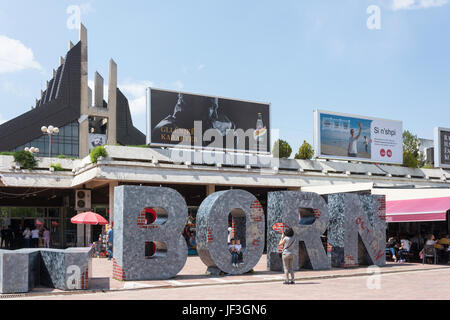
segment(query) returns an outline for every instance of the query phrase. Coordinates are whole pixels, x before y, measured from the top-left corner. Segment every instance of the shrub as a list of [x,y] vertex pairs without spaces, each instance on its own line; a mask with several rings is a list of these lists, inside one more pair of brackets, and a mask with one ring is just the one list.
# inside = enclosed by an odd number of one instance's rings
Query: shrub
[[310,144],[304,140],[304,141],[302,145],[299,149],[298,153],[295,155],[295,159],[312,159],[314,155],[314,150]]
[[55,170],[53,171],[62,171],[64,170],[61,165],[60,163],[55,163],[57,164],[52,164],[49,166]]
[[292,152],[292,150],[290,146],[286,141],[279,139],[274,143],[274,144],[272,152],[273,156],[277,158],[289,158]]
[[19,163],[22,168],[29,169],[31,170],[35,168],[37,164],[37,161],[32,153],[24,151],[16,151],[18,152],[14,152],[13,157],[14,155],[14,161]]
[[13,156],[14,154],[14,152],[2,151],[4,152],[0,152],[0,155],[6,155]]
[[101,157],[107,157],[107,153],[106,149],[102,146],[98,146],[93,149],[90,154],[91,162],[93,163],[97,163],[98,158]]

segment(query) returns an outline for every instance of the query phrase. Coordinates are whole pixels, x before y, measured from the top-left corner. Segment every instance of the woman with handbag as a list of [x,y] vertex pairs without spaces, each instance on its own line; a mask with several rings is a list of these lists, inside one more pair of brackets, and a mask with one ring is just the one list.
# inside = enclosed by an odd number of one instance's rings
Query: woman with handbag
[[[293,271],[294,254],[293,250],[295,241],[294,232],[292,228],[287,228],[283,233],[282,237],[278,245],[283,247],[282,256],[283,266],[286,279],[282,284],[295,284],[294,280],[295,278],[294,269]],[[291,280],[289,280],[289,273],[291,276]]]

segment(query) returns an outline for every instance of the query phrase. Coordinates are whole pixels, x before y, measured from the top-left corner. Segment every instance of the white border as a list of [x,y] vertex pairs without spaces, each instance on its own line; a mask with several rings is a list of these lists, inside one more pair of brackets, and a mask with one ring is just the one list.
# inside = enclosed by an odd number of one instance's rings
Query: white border
[[450,128],[436,127],[434,130],[434,167],[437,168],[450,168],[450,165],[445,164],[441,164],[441,155],[442,149],[441,151],[440,136],[442,131],[445,131],[450,132]]
[[[146,90],[146,113],[147,118],[146,133],[146,142],[148,146],[161,147],[175,148],[193,150],[200,150],[222,152],[228,152],[250,154],[267,155],[271,155],[272,151],[272,134],[271,130],[272,124],[271,107],[271,103],[267,102],[255,101],[239,99],[210,95],[181,91],[157,88],[153,87],[147,87]],[[232,149],[222,148],[205,147],[199,146],[186,146],[174,144],[152,143],[151,138],[151,90],[156,90],[166,92],[175,93],[179,93],[204,97],[213,98],[223,99],[241,102],[253,103],[257,104],[266,105],[269,107],[269,118],[270,128],[268,128],[269,135],[268,148],[267,152],[251,150]]]
[[370,163],[389,164],[403,164],[398,162],[380,161],[375,161],[371,159],[363,158],[359,158],[340,156],[327,155],[323,155],[321,149],[320,121],[320,115],[323,114],[339,116],[359,119],[370,120],[378,120],[396,123],[400,123],[403,131],[403,121],[397,120],[392,120],[380,118],[371,117],[335,112],[328,111],[317,109],[313,111],[314,125],[314,132],[313,136],[314,140],[315,158],[325,159],[342,160],[364,162]]

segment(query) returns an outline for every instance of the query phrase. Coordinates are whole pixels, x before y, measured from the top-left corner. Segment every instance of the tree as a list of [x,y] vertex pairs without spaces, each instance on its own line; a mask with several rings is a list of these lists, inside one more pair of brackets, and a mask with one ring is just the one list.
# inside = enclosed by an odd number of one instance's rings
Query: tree
[[310,144],[304,140],[304,141],[300,148],[299,149],[298,153],[295,155],[295,159],[312,159],[314,155],[314,150]]
[[421,154],[419,149],[420,145],[420,141],[417,135],[413,135],[409,130],[404,131],[402,136],[403,140],[403,166],[408,167],[414,168],[418,168],[424,166],[425,162],[423,154]]
[[273,156],[277,158],[289,158],[292,152],[292,148],[290,146],[286,141],[279,139],[274,143],[274,144],[272,152]]

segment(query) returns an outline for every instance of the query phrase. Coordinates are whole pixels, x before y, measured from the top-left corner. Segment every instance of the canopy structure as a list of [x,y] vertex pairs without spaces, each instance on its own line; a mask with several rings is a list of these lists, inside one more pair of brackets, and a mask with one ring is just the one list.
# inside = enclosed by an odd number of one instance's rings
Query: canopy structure
[[447,215],[447,211],[450,210],[450,197],[442,197],[438,198],[415,199],[405,200],[386,201],[386,222],[409,222],[432,221],[446,221]]

